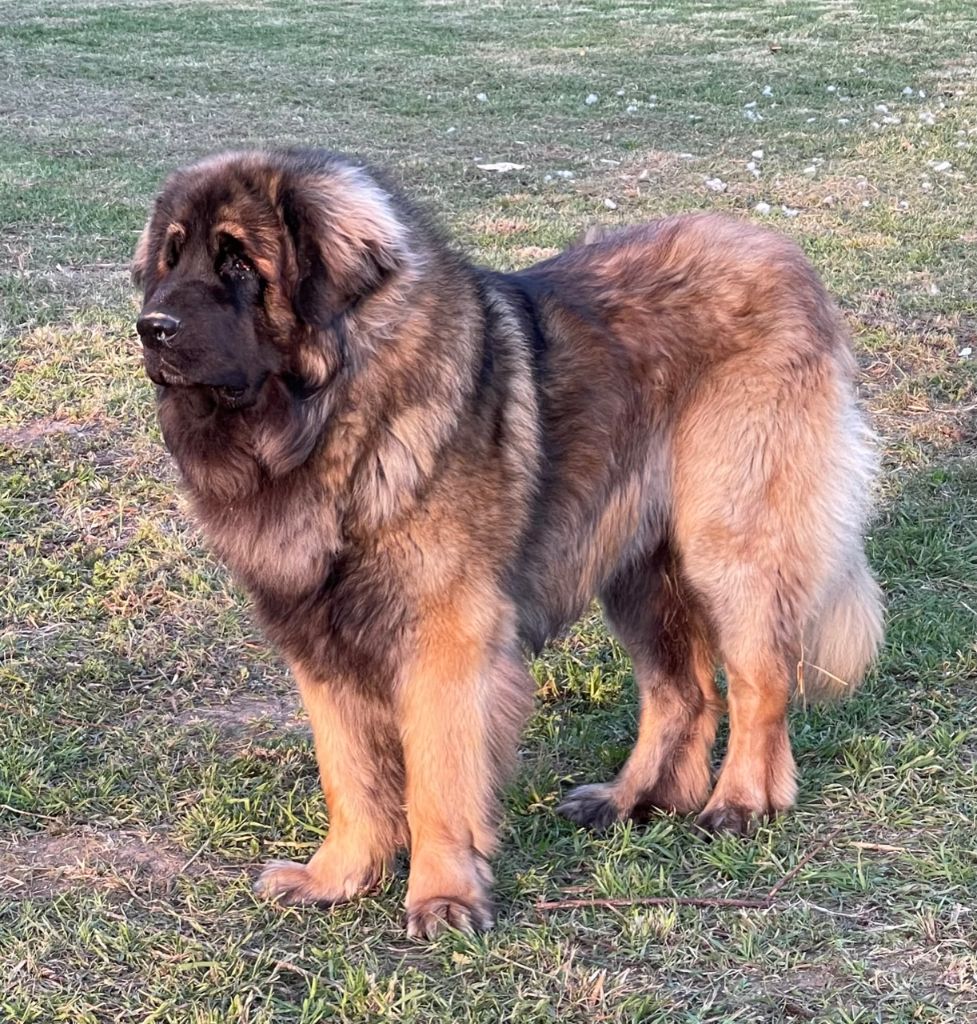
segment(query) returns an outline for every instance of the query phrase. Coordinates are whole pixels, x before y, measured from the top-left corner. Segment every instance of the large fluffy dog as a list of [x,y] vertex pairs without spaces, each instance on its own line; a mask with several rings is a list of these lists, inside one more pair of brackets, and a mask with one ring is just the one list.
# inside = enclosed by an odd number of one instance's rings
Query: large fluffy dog
[[[677,217],[592,239],[521,273],[501,274],[470,266],[372,171],[324,151],[226,153],[177,172],[165,183],[135,254],[134,275],[146,294],[138,324],[162,428],[206,537],[251,593],[263,626],[293,669],[310,718],[330,820],[329,837],[308,864],[272,862],[259,879],[260,890],[285,902],[330,904],[373,886],[398,849],[411,848],[406,917],[410,934],[431,936],[446,926],[481,929],[492,924],[488,859],[495,845],[495,790],[512,761],[533,691],[524,656],[575,620],[595,594],[632,657],[642,705],[636,747],[614,781],[574,789],[560,809],[577,823],[600,826],[657,808],[698,815],[706,829],[746,831],[753,819],[788,809],[796,791],[785,713],[793,688],[812,696],[859,680],[881,640],[880,597],[864,558],[861,538],[873,463],[868,432],[854,402],[849,342],[836,310],[801,252],[782,237],[716,216]],[[723,702],[713,679],[720,663],[726,670],[731,733],[723,766],[713,786],[709,758]]]

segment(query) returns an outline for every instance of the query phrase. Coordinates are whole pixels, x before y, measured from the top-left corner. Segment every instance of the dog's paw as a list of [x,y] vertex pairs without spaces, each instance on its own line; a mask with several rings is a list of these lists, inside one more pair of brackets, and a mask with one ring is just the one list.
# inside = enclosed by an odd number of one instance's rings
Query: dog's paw
[[770,816],[763,811],[759,811],[741,804],[720,804],[706,808],[696,819],[696,827],[702,832],[708,835],[719,835],[726,834],[747,838],[753,834],[758,824]]
[[557,807],[558,813],[580,825],[599,831],[603,830],[626,817],[614,800],[614,790],[612,784],[587,784],[573,789]]
[[469,934],[490,930],[494,923],[494,909],[487,899],[468,900],[457,897],[438,896],[426,899],[407,908],[407,933],[410,938],[431,939],[449,930],[454,930]]
[[272,860],[264,867],[254,886],[256,892],[283,905],[327,907],[346,902],[372,887],[376,878],[361,878],[327,879],[312,866],[283,860]]

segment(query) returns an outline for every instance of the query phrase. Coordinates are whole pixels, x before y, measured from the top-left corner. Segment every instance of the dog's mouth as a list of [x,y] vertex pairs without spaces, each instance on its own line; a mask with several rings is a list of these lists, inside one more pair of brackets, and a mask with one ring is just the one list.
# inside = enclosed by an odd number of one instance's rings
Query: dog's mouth
[[208,388],[214,400],[218,405],[227,410],[239,410],[247,408],[255,404],[261,391],[262,382],[254,386],[240,386],[220,385],[214,386],[202,385]]
[[228,411],[238,411],[246,409],[256,404],[269,377],[268,373],[263,374],[255,382],[235,380],[231,382],[203,380],[195,380],[163,360],[157,359],[146,365],[147,374],[157,387],[167,390],[177,390],[192,391],[209,398],[213,405]]
[[157,353],[143,349],[143,361],[146,374],[154,384],[161,387],[180,386],[188,386],[189,382],[182,372]]

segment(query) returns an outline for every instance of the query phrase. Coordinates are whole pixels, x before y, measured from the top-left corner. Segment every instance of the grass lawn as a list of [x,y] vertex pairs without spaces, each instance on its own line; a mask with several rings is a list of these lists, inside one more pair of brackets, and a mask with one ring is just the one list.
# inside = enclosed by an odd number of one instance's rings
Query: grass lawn
[[[830,0],[739,4],[438,0],[250,0],[246,2],[9,0],[0,9],[0,1022],[122,1022],[479,1022],[974,1021],[977,1016],[977,362],[977,22],[971,0]],[[663,816],[594,837],[555,816],[554,804],[572,782],[606,779],[627,755],[635,721],[631,667],[594,616],[534,664],[540,697],[508,800],[498,873],[499,925],[489,936],[412,944],[402,931],[403,871],[373,897],[330,912],[280,910],[253,897],[250,882],[263,859],[310,856],[327,828],[308,731],[285,671],[252,626],[244,598],[194,536],[159,436],[135,340],[127,262],[158,181],[174,165],[221,147],[302,142],[356,152],[390,168],[484,262],[510,269],[551,253],[591,222],[628,223],[683,208],[723,209],[789,233],[802,244],[843,306],[858,346],[862,393],[883,441],[883,471],[869,554],[888,596],[888,644],[874,674],[850,703],[791,717],[802,786],[797,810],[748,841],[697,839],[689,821]],[[784,880],[765,907],[661,905],[544,910],[540,901],[630,897],[758,899]],[[501,160],[525,166],[502,174],[476,167]]]

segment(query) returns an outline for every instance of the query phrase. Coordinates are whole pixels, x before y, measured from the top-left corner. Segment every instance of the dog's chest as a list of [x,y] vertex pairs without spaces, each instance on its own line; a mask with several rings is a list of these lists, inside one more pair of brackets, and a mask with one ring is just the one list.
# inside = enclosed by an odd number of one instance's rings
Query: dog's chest
[[244,502],[229,505],[216,516],[203,516],[204,532],[219,556],[245,585],[285,596],[299,596],[317,587],[327,572],[335,552],[338,532],[334,510],[321,502],[273,500],[260,502]]

